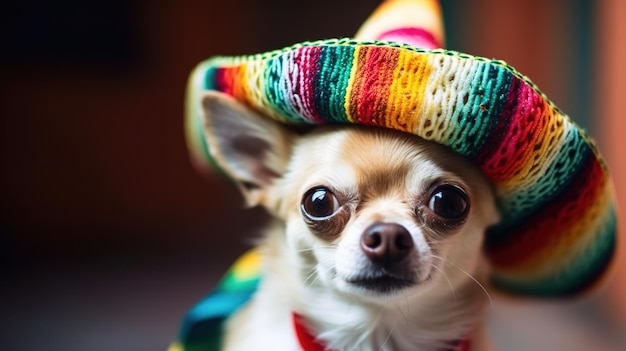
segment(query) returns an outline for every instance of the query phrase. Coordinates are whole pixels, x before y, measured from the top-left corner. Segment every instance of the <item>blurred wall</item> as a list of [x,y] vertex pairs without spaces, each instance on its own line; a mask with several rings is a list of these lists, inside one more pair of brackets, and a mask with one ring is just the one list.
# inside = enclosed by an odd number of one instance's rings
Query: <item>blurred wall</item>
[[[375,5],[376,1],[363,1],[360,10],[351,11],[352,2],[318,1],[316,6],[289,1],[259,1],[237,0],[222,2],[199,0],[167,1],[79,0],[9,2],[1,13],[0,88],[0,225],[2,258],[12,257],[22,263],[33,260],[79,258],[122,252],[132,255],[188,254],[195,250],[206,256],[207,247],[234,236],[237,243],[252,224],[238,219],[241,202],[237,194],[220,179],[200,175],[190,165],[183,136],[183,99],[187,76],[197,62],[213,55],[253,53],[276,48],[309,39],[351,34]],[[330,6],[336,10],[330,13],[325,10]]]
[[620,228],[621,238],[619,245],[620,255],[618,260],[615,264],[616,272],[614,279],[610,282],[610,297],[607,301],[607,307],[614,311],[621,324],[622,328],[626,329],[626,282],[626,234],[624,222],[626,214],[626,139],[623,134],[626,129],[626,114],[625,110],[626,88],[626,33],[626,2],[619,0],[608,0],[599,3],[599,10],[597,14],[597,41],[594,47],[596,55],[595,67],[597,72],[594,88],[595,113],[599,118],[599,140],[600,148],[605,152],[606,158],[614,179],[618,205],[618,218],[622,219]]
[[81,256],[127,250],[149,253],[191,247],[194,242],[203,242],[202,235],[212,226],[211,221],[238,200],[218,180],[202,177],[189,166],[182,131],[183,94],[187,75],[194,65],[205,57],[219,53],[233,53],[255,44],[259,37],[249,29],[259,25],[252,6],[248,2],[170,1],[41,1],[11,2],[2,12],[2,42],[10,44],[3,47],[1,59],[0,114],[0,199],[2,206],[0,221],[4,252],[19,258]]

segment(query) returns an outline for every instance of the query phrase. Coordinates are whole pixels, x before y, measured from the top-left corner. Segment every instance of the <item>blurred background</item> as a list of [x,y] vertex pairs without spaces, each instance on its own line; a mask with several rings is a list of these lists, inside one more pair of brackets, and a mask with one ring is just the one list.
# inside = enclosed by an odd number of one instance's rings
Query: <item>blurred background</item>
[[[187,309],[210,290],[235,257],[248,247],[265,215],[260,210],[244,211],[238,194],[218,177],[198,173],[189,162],[183,135],[183,99],[187,76],[196,63],[210,56],[256,53],[283,47],[300,41],[353,35],[379,1],[319,0],[308,2],[280,0],[179,1],[115,0],[23,0],[4,3],[0,16],[0,258],[3,278],[0,287],[0,349],[15,351],[48,350],[164,350],[176,336],[179,321]],[[626,2],[619,0],[443,1],[449,48],[481,56],[503,59],[528,76],[562,109],[595,136],[614,176],[619,199],[626,205],[626,139],[619,133],[626,129],[623,107],[626,94]],[[497,350],[626,350],[626,268],[621,254],[614,279],[600,294],[574,301],[497,301],[489,323]]]

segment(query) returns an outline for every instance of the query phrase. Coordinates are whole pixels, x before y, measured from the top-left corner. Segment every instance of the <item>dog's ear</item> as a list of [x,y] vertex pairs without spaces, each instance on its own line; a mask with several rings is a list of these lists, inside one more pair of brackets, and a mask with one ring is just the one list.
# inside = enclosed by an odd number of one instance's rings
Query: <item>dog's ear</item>
[[264,202],[267,189],[285,170],[291,153],[291,146],[294,134],[285,128],[252,110],[224,93],[216,92],[208,92],[203,96],[202,105],[204,116],[204,130],[210,153],[219,166],[236,184],[246,200],[248,206],[254,206]]

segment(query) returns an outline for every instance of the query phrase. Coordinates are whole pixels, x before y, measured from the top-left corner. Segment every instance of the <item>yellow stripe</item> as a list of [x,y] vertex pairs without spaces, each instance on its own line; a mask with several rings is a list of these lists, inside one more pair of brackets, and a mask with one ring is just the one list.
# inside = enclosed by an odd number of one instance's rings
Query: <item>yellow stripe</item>
[[353,57],[350,74],[345,94],[345,100],[344,105],[345,113],[349,122],[356,123],[357,121],[355,120],[356,116],[351,116],[351,99],[352,93],[356,80],[358,76],[359,61],[358,61],[360,54],[361,49],[366,48],[359,46],[354,49]]
[[260,250],[256,249],[252,249],[240,257],[235,263],[232,268],[232,272],[237,280],[245,280],[256,277],[260,274],[261,258]]
[[428,63],[428,55],[416,55],[413,53],[401,52],[398,58],[398,62],[393,73],[393,81],[389,89],[389,99],[387,103],[385,114],[386,122],[386,126],[395,129],[408,132],[415,131],[423,115],[419,115],[423,105],[423,99],[426,94],[425,90],[433,68]]

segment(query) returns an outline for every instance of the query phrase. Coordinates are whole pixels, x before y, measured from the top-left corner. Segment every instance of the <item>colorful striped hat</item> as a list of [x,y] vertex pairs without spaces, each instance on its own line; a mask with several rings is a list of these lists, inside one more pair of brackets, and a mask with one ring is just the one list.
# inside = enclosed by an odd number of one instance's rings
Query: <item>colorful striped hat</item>
[[[576,294],[587,289],[602,277],[612,258],[616,237],[616,215],[611,182],[606,167],[593,143],[581,128],[559,109],[526,77],[504,62],[442,49],[431,49],[444,42],[440,21],[428,21],[439,16],[439,6],[433,1],[390,0],[384,3],[365,24],[355,39],[336,39],[302,43],[280,50],[254,55],[234,57],[215,57],[201,63],[194,71],[189,81],[186,124],[189,147],[195,163],[206,168],[214,168],[203,134],[200,100],[203,92],[213,90],[228,94],[266,116],[285,123],[330,124],[354,123],[398,130],[440,143],[473,161],[494,185],[503,220],[486,234],[486,251],[493,266],[492,282],[496,287],[511,293],[536,296],[559,296]],[[412,26],[410,21],[403,19],[408,12],[428,26]],[[368,40],[381,38],[395,41]]]

